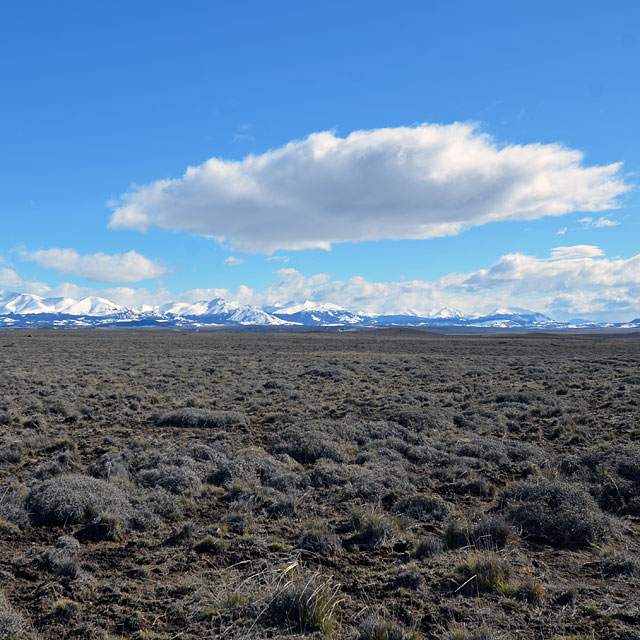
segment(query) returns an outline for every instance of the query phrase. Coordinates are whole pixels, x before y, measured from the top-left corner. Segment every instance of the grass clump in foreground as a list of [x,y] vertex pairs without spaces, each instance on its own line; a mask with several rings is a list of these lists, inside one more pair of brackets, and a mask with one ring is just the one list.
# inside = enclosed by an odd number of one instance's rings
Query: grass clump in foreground
[[357,632],[357,640],[415,640],[419,637],[417,633],[413,631],[408,631],[403,627],[398,624],[384,620],[378,616],[372,615],[366,618],[358,627]]
[[468,630],[465,626],[458,624],[454,624],[451,629],[448,630],[445,640],[497,640],[498,636],[491,631],[486,625],[482,625],[479,629],[473,630]]
[[54,602],[52,613],[55,617],[66,620],[75,618],[79,614],[80,608],[79,603],[68,598],[64,598]]
[[379,508],[370,506],[364,509],[357,509],[352,512],[350,520],[350,525],[356,532],[352,537],[345,542],[349,545],[355,544],[364,549],[376,549],[391,544],[395,538],[396,534],[396,523],[381,510]]
[[327,637],[332,637],[336,630],[337,624],[336,609],[341,600],[338,595],[339,585],[332,585],[330,579],[321,576],[317,573],[305,573],[297,562],[287,567],[281,578],[290,578],[283,583],[279,580],[269,597],[268,603],[261,616],[264,622],[270,625],[283,627],[293,632],[305,633],[318,631]]
[[511,569],[507,560],[494,552],[473,552],[455,567],[453,577],[459,585],[455,591],[464,595],[479,595],[494,591],[500,591],[506,587],[511,574]]

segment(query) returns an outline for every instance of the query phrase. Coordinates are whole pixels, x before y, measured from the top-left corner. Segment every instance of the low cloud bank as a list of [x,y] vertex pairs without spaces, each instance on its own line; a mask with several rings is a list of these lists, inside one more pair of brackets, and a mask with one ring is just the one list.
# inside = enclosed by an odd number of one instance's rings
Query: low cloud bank
[[601,321],[622,321],[640,317],[640,254],[627,258],[607,258],[599,247],[590,244],[552,248],[550,257],[539,257],[518,253],[506,254],[487,269],[464,273],[451,273],[437,280],[425,281],[374,282],[360,276],[335,281],[329,274],[306,275],[293,268],[282,268],[275,272],[278,279],[274,285],[260,292],[243,285],[234,290],[219,288],[194,289],[177,294],[164,287],[150,288],[119,287],[95,289],[66,282],[53,288],[41,283],[24,281],[9,265],[0,268],[0,287],[54,297],[68,296],[76,299],[96,294],[128,307],[140,308],[146,305],[159,305],[172,301],[194,302],[216,298],[260,306],[267,306],[285,302],[310,300],[319,303],[334,303],[356,312],[385,313],[413,312],[428,315],[444,308],[453,308],[468,314],[485,314],[496,308],[511,307],[526,308],[548,314],[559,320],[579,316]]

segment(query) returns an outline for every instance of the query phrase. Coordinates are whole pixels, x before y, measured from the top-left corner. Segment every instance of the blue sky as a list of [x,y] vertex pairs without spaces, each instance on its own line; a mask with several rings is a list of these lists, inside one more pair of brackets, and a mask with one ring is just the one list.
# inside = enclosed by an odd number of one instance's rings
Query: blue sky
[[0,222],[0,289],[77,297],[98,294],[132,306],[219,296],[254,304],[310,298],[359,310],[432,312],[445,305],[479,313],[498,305],[533,308],[563,320],[573,316],[620,320],[640,317],[640,217],[638,212],[640,80],[638,75],[640,4],[629,2],[233,2],[13,3],[4,7],[0,28]]

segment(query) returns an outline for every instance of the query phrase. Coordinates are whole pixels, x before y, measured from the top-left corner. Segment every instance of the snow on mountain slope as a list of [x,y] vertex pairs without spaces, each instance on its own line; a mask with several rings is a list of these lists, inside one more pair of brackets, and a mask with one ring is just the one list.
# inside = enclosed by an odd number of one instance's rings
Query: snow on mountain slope
[[61,303],[55,306],[58,313],[72,315],[107,316],[130,313],[129,310],[104,298],[98,297],[88,297],[78,301],[68,298],[61,299]]
[[276,317],[259,308],[234,302],[227,302],[220,298],[207,301],[199,301],[195,303],[172,303],[159,307],[158,311],[163,315],[172,317],[193,318],[212,324],[224,324],[231,323],[235,324],[278,325],[286,325],[291,323]]
[[444,308],[426,317],[412,309],[398,314],[375,314],[355,313],[332,303],[311,301],[278,303],[262,308],[224,300],[219,298],[194,302],[174,302],[159,306],[144,305],[138,309],[130,309],[98,296],[92,296],[77,300],[68,297],[46,298],[33,294],[0,291],[0,327],[36,327],[65,326],[69,327],[116,326],[183,327],[251,325],[262,326],[323,326],[328,327],[351,326],[369,327],[374,326],[453,327],[534,328],[563,329],[583,327],[601,327],[640,328],[640,318],[624,323],[558,322],[541,313],[519,308],[499,308],[484,316],[470,315],[451,308]]
[[156,308],[159,313],[164,315],[183,316],[197,316],[206,315],[209,302],[205,301],[200,301],[195,303],[177,302],[169,303]]
[[21,294],[10,292],[3,292],[0,296],[0,315],[9,315],[58,314],[78,316],[84,315],[95,316],[112,316],[131,312],[125,308],[101,297],[89,297],[79,300],[71,298],[46,298],[33,294]]
[[337,305],[330,303],[320,303],[307,300],[302,302],[282,304],[278,303],[266,308],[270,313],[281,319],[298,324],[314,326],[329,326],[349,324],[361,324],[366,320],[364,316],[353,313]]
[[271,313],[278,313],[288,315],[305,311],[316,312],[347,312],[344,308],[332,303],[322,303],[306,300],[303,302],[276,303],[264,308]]
[[445,307],[434,313],[429,316],[431,318],[452,319],[453,318],[464,318],[465,314],[460,311],[459,310]]
[[11,314],[22,314],[55,313],[55,308],[51,305],[47,304],[43,298],[34,294],[16,294],[8,292],[0,301],[0,314],[6,315]]

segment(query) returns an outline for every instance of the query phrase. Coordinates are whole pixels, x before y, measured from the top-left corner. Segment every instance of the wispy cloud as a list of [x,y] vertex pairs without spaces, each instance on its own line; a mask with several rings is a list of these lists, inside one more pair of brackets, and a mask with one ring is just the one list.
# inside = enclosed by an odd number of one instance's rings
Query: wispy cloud
[[612,227],[620,225],[620,222],[613,220],[609,218],[601,217],[595,220],[591,217],[584,217],[579,220],[583,227],[588,228],[597,228]]
[[98,282],[135,282],[159,277],[167,273],[168,269],[162,265],[143,256],[134,251],[112,255],[101,253],[81,255],[77,251],[67,248],[54,248],[31,252],[21,251],[22,260],[33,262],[47,269],[54,269],[60,272]]
[[233,142],[254,142],[254,137],[248,133],[252,125],[250,123],[246,123],[239,126],[236,132],[233,137]]
[[556,232],[556,235],[565,235],[568,229],[566,226],[564,227],[563,227]]
[[561,215],[576,211],[597,212],[617,207],[617,198],[630,189],[620,175],[621,165],[584,166],[582,153],[557,144],[501,145],[470,124],[459,123],[358,131],[343,139],[330,132],[321,132],[260,155],[250,155],[240,162],[213,158],[198,167],[189,167],[181,178],[156,181],[122,195],[110,219],[110,228],[179,230],[223,239],[238,251],[271,253],[279,249],[330,248],[333,243],[388,239],[419,239],[456,234],[466,228],[495,221],[534,219],[549,215]]
[[246,260],[239,258],[235,256],[228,256],[224,261],[224,265],[229,266],[237,266],[243,264]]

